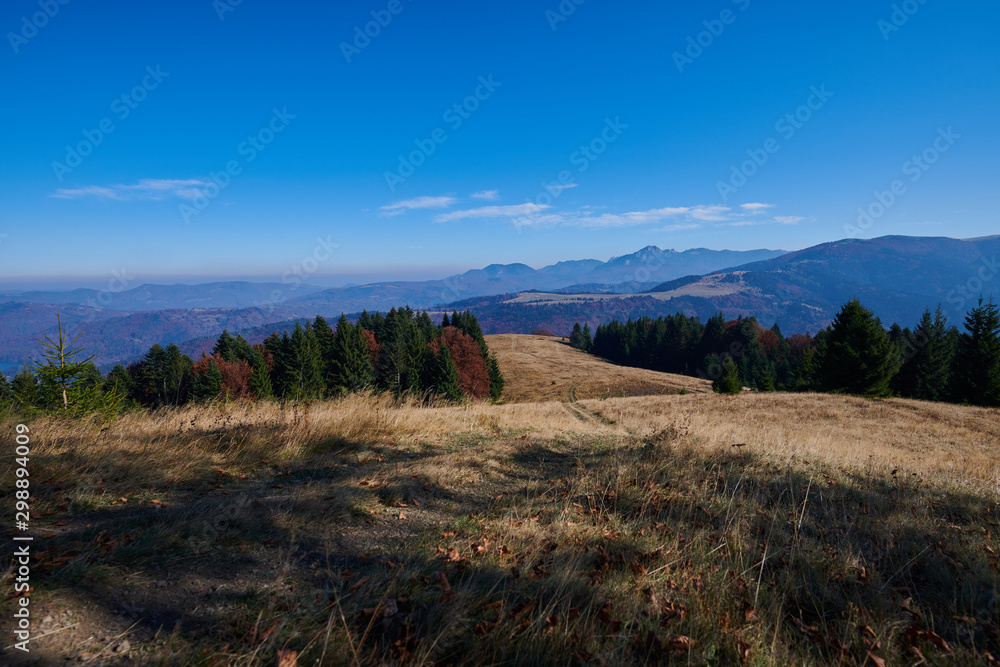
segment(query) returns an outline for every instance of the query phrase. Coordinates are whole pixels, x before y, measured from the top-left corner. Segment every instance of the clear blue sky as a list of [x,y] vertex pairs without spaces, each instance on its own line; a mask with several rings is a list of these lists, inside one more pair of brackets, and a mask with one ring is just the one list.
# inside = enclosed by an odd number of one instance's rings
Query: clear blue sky
[[[313,268],[317,283],[366,277],[438,276],[495,262],[537,265],[573,258],[607,258],[651,244],[676,248],[799,248],[852,235],[900,234],[969,237],[998,233],[995,205],[1000,108],[1000,7],[993,1],[908,0],[912,15],[893,13],[893,1],[849,0],[833,4],[753,0],[624,3],[589,0],[576,3],[540,0],[475,3],[435,0],[307,2],[181,0],[161,1],[7,0],[0,11],[0,84],[4,134],[0,178],[0,282],[7,286],[78,276],[100,285],[123,267],[136,283],[209,277],[278,277],[310,256],[326,257]],[[859,207],[870,208],[897,179],[904,188],[885,212],[855,230]],[[390,186],[386,176],[419,147],[421,165]],[[745,180],[731,180],[733,167],[751,159],[748,150],[768,160]],[[237,172],[218,193],[208,183],[230,164]],[[368,43],[355,36],[377,17],[386,23]],[[543,182],[560,183],[558,197],[540,197]],[[934,163],[919,166],[908,161],[927,150]],[[103,124],[114,129],[90,148]],[[66,156],[83,142],[84,157]],[[316,238],[339,245],[329,253]]]

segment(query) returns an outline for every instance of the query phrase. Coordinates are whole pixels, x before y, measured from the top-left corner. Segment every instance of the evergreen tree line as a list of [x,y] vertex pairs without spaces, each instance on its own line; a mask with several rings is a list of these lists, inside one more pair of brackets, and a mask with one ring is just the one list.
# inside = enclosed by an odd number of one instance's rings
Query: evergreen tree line
[[[490,353],[478,321],[473,314],[454,312],[436,326],[426,312],[416,312],[407,307],[383,313],[363,313],[355,325],[343,314],[333,329],[321,315],[303,325],[297,322],[292,332],[274,333],[261,344],[252,345],[241,336],[222,331],[210,354],[194,361],[174,344],[152,346],[142,359],[126,367],[118,364],[105,377],[89,359],[71,380],[69,404],[77,405],[81,397],[92,394],[121,403],[130,401],[148,408],[223,398],[300,400],[321,398],[367,390],[440,397],[456,402],[468,397],[500,399],[505,383],[495,356]],[[60,384],[41,368],[25,368],[10,381],[0,373],[0,402],[31,409],[55,409],[63,402]]]
[[736,394],[745,387],[762,391],[826,391],[878,397],[891,396],[991,406],[1000,406],[1000,311],[995,303],[981,300],[964,318],[964,331],[949,325],[940,307],[933,314],[927,310],[913,329],[893,324],[888,331],[874,314],[856,299],[844,305],[831,325],[814,336],[798,334],[785,338],[777,324],[766,330],[753,317],[726,321],[720,312],[703,324],[698,318],[679,314],[655,319],[647,318],[599,325],[591,340],[589,327],[576,324],[569,340],[573,346],[619,364],[710,379],[717,391]]

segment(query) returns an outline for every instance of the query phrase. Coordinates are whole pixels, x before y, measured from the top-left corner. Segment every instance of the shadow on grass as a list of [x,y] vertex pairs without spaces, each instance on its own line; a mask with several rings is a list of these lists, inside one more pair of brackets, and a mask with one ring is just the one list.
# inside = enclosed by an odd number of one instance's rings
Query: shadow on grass
[[[782,467],[749,453],[706,457],[671,439],[667,442],[525,442],[510,454],[500,495],[477,488],[446,489],[432,479],[402,475],[397,467],[441,456],[433,450],[400,452],[366,443],[341,441],[317,444],[318,450],[340,452],[318,461],[285,462],[278,476],[244,479],[207,470],[152,503],[103,506],[69,516],[64,532],[35,544],[46,553],[36,570],[41,590],[64,591],[132,624],[164,664],[272,663],[278,646],[298,649],[304,662],[344,663],[563,664],[595,663],[740,664],[864,663],[872,655],[896,662],[914,660],[918,650],[942,664],[985,664],[987,650],[1000,657],[996,542],[998,511],[995,501],[926,484],[918,478],[876,479],[819,466]],[[115,479],[149,478],[139,461],[124,457],[101,465]],[[59,462],[36,459],[36,466],[89,466],[82,446]],[[39,500],[64,494],[65,486],[38,484]],[[186,437],[224,440],[235,435],[201,431]],[[422,520],[413,499],[420,496],[431,517]],[[264,433],[239,433],[238,438],[266,437]]]

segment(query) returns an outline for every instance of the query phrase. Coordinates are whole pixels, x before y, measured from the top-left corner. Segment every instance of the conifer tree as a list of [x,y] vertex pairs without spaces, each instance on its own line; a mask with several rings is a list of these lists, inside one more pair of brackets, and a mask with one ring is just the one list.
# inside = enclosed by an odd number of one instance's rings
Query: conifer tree
[[271,354],[273,361],[271,372],[272,385],[275,396],[281,399],[292,398],[298,382],[292,360],[291,339],[286,330],[280,337],[277,333],[272,333],[264,342],[265,349]]
[[25,365],[20,372],[13,379],[11,388],[15,403],[24,408],[31,408],[37,406],[39,395],[38,380]]
[[593,335],[588,323],[585,322],[582,333],[583,339],[583,345],[582,349],[587,352],[591,351],[593,344]]
[[957,400],[983,406],[1000,406],[1000,310],[992,300],[986,303],[980,298],[977,306],[968,313],[965,319],[966,332],[961,334],[954,372],[954,395]]
[[4,373],[0,372],[0,403],[5,404],[10,403],[13,398],[13,391],[8,379]]
[[332,356],[333,360],[333,371],[332,376],[333,390],[350,392],[363,390],[372,386],[374,382],[374,372],[368,352],[367,343],[360,330],[349,322],[345,314],[339,318]]
[[135,390],[135,384],[133,378],[126,368],[119,363],[109,372],[105,380],[104,387],[104,391],[109,393],[113,392],[120,396],[128,397],[133,395]]
[[741,393],[743,385],[739,374],[738,367],[731,357],[727,356],[722,363],[722,372],[719,378],[713,381],[712,386],[714,391],[718,393],[734,395]]
[[491,399],[495,402],[500,401],[505,385],[505,380],[500,370],[498,360],[494,354],[490,354],[487,360],[487,365],[490,382],[490,393]]
[[460,401],[463,397],[458,372],[448,346],[442,341],[437,355],[431,347],[426,348],[424,366],[424,378],[422,383],[425,389],[433,392],[451,401]]
[[322,356],[311,323],[307,323],[304,327],[298,321],[291,337],[291,349],[293,372],[293,377],[296,381],[293,390],[294,397],[298,399],[319,397],[323,395],[326,385],[323,376]]
[[200,374],[194,376],[192,380],[191,395],[194,400],[199,402],[212,400],[218,397],[222,391],[223,374],[216,363],[214,358],[209,360],[207,372]]
[[946,316],[939,305],[934,317],[927,309],[915,330],[907,336],[903,343],[902,351],[903,362],[895,383],[898,391],[902,395],[923,400],[938,401],[946,400],[951,384],[951,370],[954,360],[954,350],[948,333]]
[[236,340],[225,328],[212,350],[212,356],[218,356],[227,362],[232,362],[236,360],[236,353],[235,348]]
[[823,383],[830,390],[875,397],[887,396],[891,393],[890,382],[898,369],[899,359],[886,331],[873,313],[855,299],[843,306],[836,317],[829,333],[825,352],[821,364],[821,375]]
[[68,395],[87,367],[99,355],[90,355],[84,358],[78,358],[83,346],[74,346],[82,333],[70,340],[61,327],[61,316],[57,314],[58,333],[55,340],[47,336],[37,340],[43,349],[42,360],[31,359],[33,368],[37,373],[43,385],[52,387],[61,394],[61,402],[64,409],[68,407]]
[[583,332],[579,323],[577,321],[574,325],[569,338],[569,342],[571,347],[582,350],[584,348],[583,337]]
[[325,385],[328,391],[332,392],[335,385],[334,376],[334,357],[335,337],[332,329],[326,320],[321,316],[317,315],[313,323],[313,329],[321,358],[322,373]]
[[256,398],[261,399],[270,399],[274,397],[274,392],[270,372],[268,368],[263,354],[257,350],[253,350],[254,354],[251,363],[253,368],[253,372],[250,383],[251,390]]

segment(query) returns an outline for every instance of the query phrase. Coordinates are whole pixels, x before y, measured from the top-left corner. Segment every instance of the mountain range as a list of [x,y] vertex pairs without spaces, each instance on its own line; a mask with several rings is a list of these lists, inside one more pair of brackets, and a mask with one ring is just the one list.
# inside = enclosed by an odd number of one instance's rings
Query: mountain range
[[100,353],[102,367],[137,359],[154,343],[178,342],[189,353],[200,354],[223,328],[241,332],[254,342],[303,318],[380,310],[403,305],[439,312],[466,308],[477,314],[486,333],[524,333],[543,328],[564,335],[578,320],[596,325],[609,319],[670,314],[681,311],[704,319],[721,310],[726,316],[755,315],[766,327],[777,322],[786,333],[815,332],[829,324],[842,302],[856,296],[886,322],[912,326],[924,310],[941,304],[955,325],[980,294],[1000,293],[1000,236],[973,239],[894,237],[841,240],[791,252],[776,250],[735,251],[698,249],[681,252],[650,247],[605,262],[591,259],[564,261],[537,270],[523,264],[496,264],[439,280],[386,282],[327,289],[291,283],[220,282],[203,285],[145,285],[116,292],[94,290],[0,293],[0,370],[10,373],[39,350],[35,338],[54,333],[56,313],[61,313],[65,329],[82,334],[80,341],[89,351]]

